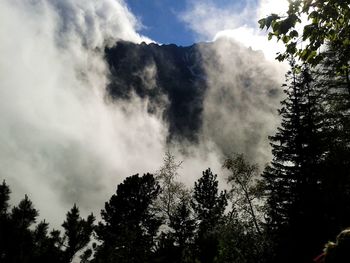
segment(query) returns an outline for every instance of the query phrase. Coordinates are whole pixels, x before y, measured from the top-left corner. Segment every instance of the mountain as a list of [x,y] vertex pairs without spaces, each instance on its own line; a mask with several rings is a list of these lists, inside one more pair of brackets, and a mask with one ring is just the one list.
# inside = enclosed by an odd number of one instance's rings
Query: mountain
[[109,93],[114,99],[126,99],[130,98],[132,92],[143,98],[150,98],[149,112],[155,112],[160,106],[165,108],[164,117],[169,125],[169,132],[171,137],[184,137],[193,141],[196,137],[196,132],[201,128],[201,117],[203,109],[203,97],[206,90],[205,73],[201,63],[201,54],[196,44],[189,47],[179,47],[175,45],[140,44],[136,44],[129,42],[118,42],[114,47],[106,50],[106,59],[110,68],[111,76],[110,75],[111,82],[108,87]]
[[[169,140],[175,139],[196,142],[201,137],[206,136],[225,152],[230,152],[234,146],[238,151],[245,152],[253,144],[261,144],[263,149],[267,144],[267,137],[275,124],[271,120],[276,120],[276,111],[280,99],[279,84],[277,80],[272,77],[278,75],[271,63],[266,61],[261,52],[255,51],[228,40],[220,40],[210,43],[200,43],[187,47],[177,46],[173,44],[168,45],[148,44],[143,43],[139,44],[121,41],[114,46],[105,50],[105,57],[110,70],[110,83],[108,87],[108,94],[115,100],[129,100],[133,93],[149,100],[148,112],[156,113],[160,108],[163,112],[163,118],[168,123],[169,131]],[[227,142],[228,138],[236,143]],[[248,145],[241,145],[244,141]]]

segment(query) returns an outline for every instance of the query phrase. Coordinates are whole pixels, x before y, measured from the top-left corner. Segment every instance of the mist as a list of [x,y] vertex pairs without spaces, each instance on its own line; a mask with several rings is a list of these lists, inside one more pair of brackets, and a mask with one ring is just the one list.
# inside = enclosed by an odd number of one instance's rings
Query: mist
[[[199,133],[199,143],[193,144],[188,141],[167,142],[169,124],[163,120],[162,113],[166,106],[166,98],[151,115],[148,110],[150,106],[148,100],[134,95],[127,101],[120,100],[114,101],[108,96],[106,89],[111,75],[104,57],[104,49],[113,45],[120,40],[149,43],[153,40],[138,34],[137,30],[142,26],[129,10],[122,0],[102,0],[98,1],[78,0],[35,0],[29,1],[5,0],[0,2],[0,96],[2,100],[0,107],[0,179],[5,179],[12,189],[11,201],[14,205],[27,194],[39,211],[41,219],[46,219],[54,226],[58,226],[63,222],[66,211],[76,202],[83,215],[92,212],[98,216],[100,210],[124,178],[136,173],[156,172],[162,164],[164,152],[168,149],[183,163],[179,172],[181,181],[190,187],[206,168],[211,167],[214,173],[218,173],[222,188],[225,180],[222,164],[223,159],[232,153],[243,153],[262,166],[271,158],[267,136],[272,134],[279,120],[276,111],[280,97],[278,89],[283,73],[274,74],[276,68],[262,56],[256,61],[258,54],[233,41],[216,41],[210,49],[201,49],[208,88],[203,101],[202,127]],[[157,75],[157,67],[152,65],[137,73],[145,84],[152,89]]]
[[209,46],[204,44],[200,50],[203,57],[203,64],[206,72],[208,88],[204,97],[203,127],[201,135],[204,142],[211,141],[220,151],[220,156],[229,157],[236,153],[243,153],[251,162],[258,163],[261,169],[271,160],[271,150],[269,145],[268,136],[273,134],[280,121],[276,110],[282,97],[282,93],[279,88],[282,81],[283,70],[276,65],[266,60],[262,52],[249,49],[231,39],[221,38]]
[[167,131],[165,126],[158,117],[147,113],[147,101],[134,98],[128,103],[113,104],[106,97],[105,88],[108,82],[108,71],[103,56],[104,47],[120,39],[124,39],[136,42],[150,41],[136,33],[137,23],[122,1],[105,0],[96,2],[92,1],[16,1],[10,0],[0,2],[0,32],[1,40],[0,81],[1,85],[0,94],[2,101],[0,108],[0,177],[6,180],[13,190],[12,199],[15,204],[27,193],[41,213],[41,217],[56,225],[62,222],[66,211],[76,202],[84,214],[91,212],[98,213],[115,189],[116,185],[131,174],[154,171],[161,165]]

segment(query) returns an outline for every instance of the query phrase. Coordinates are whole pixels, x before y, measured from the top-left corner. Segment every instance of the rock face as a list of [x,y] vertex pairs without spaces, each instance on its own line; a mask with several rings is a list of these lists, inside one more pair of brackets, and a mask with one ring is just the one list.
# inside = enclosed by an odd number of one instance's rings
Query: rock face
[[214,142],[224,153],[233,151],[248,152],[246,148],[255,151],[259,147],[263,149],[268,145],[267,136],[272,133],[280,98],[279,84],[272,76],[277,75],[270,63],[265,60],[261,52],[254,51],[231,41],[221,40],[211,43],[201,43],[186,47],[180,47],[175,45],[137,44],[119,41],[114,47],[105,50],[105,54],[110,70],[110,83],[108,87],[108,94],[115,100],[128,100],[134,94],[149,100],[148,111],[152,113],[162,112],[164,120],[168,123],[169,131],[169,140],[187,140],[195,143],[199,138]]
[[154,112],[161,107],[164,111],[164,118],[167,122],[169,126],[170,138],[179,137],[195,141],[197,132],[201,126],[201,119],[203,108],[203,98],[206,90],[205,73],[201,61],[201,54],[196,44],[188,47],[179,47],[175,45],[140,44],[136,44],[128,42],[118,42],[114,47],[106,50],[106,59],[110,68],[111,76],[110,75],[111,82],[108,88],[109,93],[113,99],[128,99],[134,93],[143,98],[148,98],[150,102],[148,110]]

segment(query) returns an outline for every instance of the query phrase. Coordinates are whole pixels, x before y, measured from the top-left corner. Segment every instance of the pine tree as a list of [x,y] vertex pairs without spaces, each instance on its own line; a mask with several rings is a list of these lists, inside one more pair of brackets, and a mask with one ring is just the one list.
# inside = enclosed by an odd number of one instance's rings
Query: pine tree
[[5,181],[3,181],[3,182],[0,186],[0,216],[3,216],[7,214],[9,205],[8,203],[10,198],[10,194],[11,192],[8,185],[7,185]]
[[152,262],[159,263],[165,262],[174,263],[195,263],[194,252],[194,239],[196,227],[196,221],[194,220],[192,211],[190,207],[188,198],[185,198],[175,207],[167,225],[168,231],[162,231],[162,232],[157,239],[157,246],[154,258]]
[[340,71],[338,68],[339,57],[343,57],[342,50],[336,49],[332,43],[328,43],[327,49],[324,53],[324,59],[320,67],[317,68],[316,83],[323,91],[323,109],[324,107],[323,118],[324,124],[322,130],[325,145],[326,145],[322,158],[321,169],[323,194],[324,198],[324,216],[325,224],[324,231],[329,239],[335,235],[342,229],[348,227],[350,219],[350,188],[350,82],[348,69],[344,68]]
[[217,230],[222,222],[225,209],[227,205],[227,201],[226,192],[224,191],[219,192],[218,186],[217,175],[213,174],[210,169],[203,172],[203,176],[195,183],[193,194],[193,201],[192,206],[198,223],[198,227],[196,239],[196,244],[198,251],[198,257],[201,263],[210,263],[214,261],[214,259],[218,252],[218,241]]
[[184,249],[187,245],[191,244],[193,240],[194,232],[196,228],[195,220],[193,218],[192,212],[187,202],[189,201],[185,200],[184,200],[180,203],[179,203],[174,212],[174,214],[171,219],[170,222],[169,226],[173,229],[173,234],[176,244],[182,249]]
[[7,256],[7,250],[9,242],[8,238],[10,237],[10,232],[9,234],[10,228],[9,213],[8,213],[10,194],[11,192],[9,186],[3,180],[3,182],[0,186],[0,261],[4,261]]
[[11,216],[12,236],[10,237],[9,256],[15,262],[24,262],[22,263],[30,262],[31,258],[31,254],[34,248],[33,237],[30,228],[36,221],[38,215],[38,211],[34,208],[32,203],[29,199],[27,195],[25,195],[25,198],[19,202],[18,206],[13,207],[11,212]]
[[80,213],[78,208],[75,203],[72,209],[66,214],[66,219],[62,225],[64,229],[64,240],[66,244],[66,248],[64,252],[64,262],[72,262],[75,254],[87,246],[91,239],[91,236],[94,229],[94,222],[95,218],[92,214],[88,216],[86,220],[80,217]]
[[172,217],[171,217],[169,226],[173,229],[172,234],[179,258],[178,262],[193,262],[194,255],[193,254],[194,239],[196,227],[196,222],[193,216],[191,208],[190,208],[188,199],[186,198],[181,201],[177,206]]
[[65,262],[64,260],[62,248],[61,244],[61,240],[57,234],[57,236],[48,234],[49,224],[44,221],[42,221],[37,225],[32,233],[33,237],[34,246],[34,250],[32,252],[32,258],[31,262],[36,263],[44,263],[48,262],[57,263],[61,263]]
[[159,193],[160,189],[152,174],[147,174],[140,176],[137,174],[125,179],[117,188],[116,194],[111,197],[109,201],[105,203],[105,207],[101,212],[101,216],[104,222],[100,222],[96,230],[98,239],[103,243],[97,249],[95,256],[94,262],[101,262],[105,263],[112,262],[130,262],[139,263],[148,262],[152,255],[152,249],[155,245],[154,241],[159,227],[162,222],[153,210],[152,206]]
[[321,181],[319,174],[319,164],[321,160],[324,146],[320,132],[322,125],[321,110],[319,101],[320,95],[319,90],[314,86],[310,71],[306,66],[296,66],[292,60],[290,70],[287,75],[287,81],[288,85],[284,85],[287,98],[281,102],[282,107],[279,111],[283,121],[276,134],[269,138],[271,142],[273,157],[271,164],[267,166],[263,174],[266,185],[268,217],[268,228],[275,244],[276,262],[287,262],[306,261],[310,259],[316,251],[320,241],[320,229],[322,213],[322,195],[320,187]]

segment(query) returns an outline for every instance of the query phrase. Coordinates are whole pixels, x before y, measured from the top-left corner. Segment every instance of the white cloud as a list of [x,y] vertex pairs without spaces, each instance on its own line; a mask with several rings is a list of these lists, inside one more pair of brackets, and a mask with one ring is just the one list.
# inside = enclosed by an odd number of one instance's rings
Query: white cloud
[[263,18],[273,13],[280,15],[281,15],[285,14],[288,9],[288,1],[286,0],[260,0],[259,4],[258,2],[257,13],[256,11],[257,15],[256,18],[259,19]]
[[250,5],[248,2],[246,7],[242,10],[238,10],[238,6],[233,3],[231,6],[223,8],[219,6],[213,1],[208,1],[204,0],[198,1],[194,1],[190,0],[192,1],[188,1],[188,7],[186,11],[179,14],[179,18],[187,24],[187,26],[195,32],[200,40],[211,40],[215,36],[217,32],[221,30],[235,28],[241,25],[250,21]]
[[116,185],[129,175],[156,170],[161,164],[166,135],[166,128],[160,119],[147,113],[147,102],[136,98],[129,103],[109,104],[105,97],[105,88],[108,82],[108,70],[103,57],[104,46],[121,39],[139,42],[148,39],[137,34],[135,30],[137,22],[121,0],[89,1],[85,0],[35,1],[5,0],[0,2],[0,96],[2,101],[0,107],[0,179],[6,179],[13,192],[13,202],[17,202],[27,193],[41,213],[41,217],[58,226],[63,220],[66,211],[76,202],[84,213],[93,211],[98,213],[115,189]]
[[242,44],[246,47],[249,47],[256,51],[260,50],[264,52],[265,57],[270,61],[274,61],[277,52],[281,51],[283,48],[283,44],[273,41],[269,41],[264,33],[261,33],[259,29],[254,28],[246,26],[242,26],[235,29],[223,30],[218,32],[213,39],[214,41],[221,38],[225,38],[232,39]]
[[181,20],[185,22],[189,28],[193,30],[198,35],[198,40],[205,41],[210,41],[225,37],[232,39],[242,44],[255,50],[262,50],[267,58],[272,61],[278,52],[283,51],[283,45],[273,40],[268,42],[266,32],[258,29],[258,20],[272,13],[283,14],[287,9],[289,3],[285,0],[260,0],[257,4],[251,1],[247,0],[243,8],[238,8],[236,4],[229,6],[221,7],[214,1],[205,1],[189,1],[188,9],[179,15]]
[[[246,1],[246,5],[242,7],[236,4],[220,7],[217,2],[208,0],[189,1],[188,10],[178,16],[197,34],[198,40],[205,41],[216,41],[210,45],[203,44],[200,49],[207,78],[206,80],[207,88],[203,109],[203,127],[201,143],[205,145],[209,142],[215,147],[209,147],[211,151],[216,151],[219,161],[222,154],[243,153],[247,155],[250,161],[259,163],[261,168],[271,159],[271,150],[269,146],[268,136],[273,134],[280,121],[277,112],[281,98],[279,87],[283,81],[286,65],[275,62],[276,52],[283,50],[283,45],[272,41],[268,41],[266,32],[259,30],[257,21],[263,16],[272,12],[280,13],[284,11],[287,1],[260,0],[257,5],[255,1]],[[203,151],[206,146],[201,145]]]
[[201,45],[201,51],[207,78],[206,82],[207,86],[206,96],[204,100],[202,142],[211,141],[225,156],[235,153],[244,153],[251,162],[257,162],[262,169],[271,157],[271,150],[269,145],[268,136],[273,134],[280,120],[277,111],[281,97],[280,85],[281,79],[274,64],[265,60],[262,53],[250,50],[232,41],[225,39],[220,39],[210,45]]

